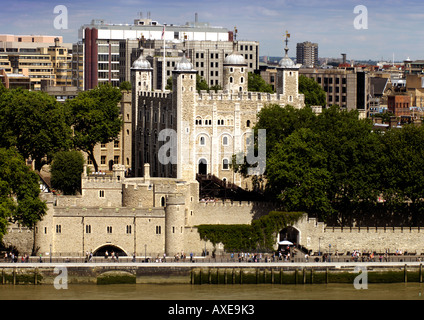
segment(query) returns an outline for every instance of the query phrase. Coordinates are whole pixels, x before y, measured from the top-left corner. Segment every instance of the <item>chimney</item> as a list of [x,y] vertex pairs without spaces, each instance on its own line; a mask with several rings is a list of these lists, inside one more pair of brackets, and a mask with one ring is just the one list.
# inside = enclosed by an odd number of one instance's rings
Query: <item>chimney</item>
[[342,55],[342,61],[343,59],[342,63],[345,64],[346,64],[346,54],[344,53],[340,54]]

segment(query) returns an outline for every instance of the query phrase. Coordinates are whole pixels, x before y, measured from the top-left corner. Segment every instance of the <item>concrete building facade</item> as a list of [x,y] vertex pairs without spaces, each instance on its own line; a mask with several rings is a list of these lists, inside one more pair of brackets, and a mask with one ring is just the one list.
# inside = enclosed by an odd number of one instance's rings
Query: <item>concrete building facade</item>
[[296,63],[300,64],[304,67],[312,68],[313,67],[317,67],[318,65],[318,44],[316,43],[312,43],[308,41],[301,43],[297,43],[296,50]]

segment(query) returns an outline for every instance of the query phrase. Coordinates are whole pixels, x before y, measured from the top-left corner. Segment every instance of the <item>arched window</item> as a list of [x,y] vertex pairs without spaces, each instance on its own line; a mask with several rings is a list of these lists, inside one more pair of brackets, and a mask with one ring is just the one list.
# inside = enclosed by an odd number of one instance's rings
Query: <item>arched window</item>
[[241,77],[240,79],[240,83],[244,83],[244,77]]
[[224,136],[222,142],[222,143],[224,146],[228,145],[228,137],[226,136]]
[[230,77],[229,80],[230,83],[233,83],[233,77]]
[[223,163],[222,161],[223,166],[222,169],[224,170],[228,170],[229,168],[229,163],[228,159],[223,159]]
[[165,197],[161,197],[161,206],[164,207],[165,207]]
[[200,145],[205,145],[205,138],[204,137],[200,137]]
[[246,125],[246,127],[250,127],[250,120],[247,120]]

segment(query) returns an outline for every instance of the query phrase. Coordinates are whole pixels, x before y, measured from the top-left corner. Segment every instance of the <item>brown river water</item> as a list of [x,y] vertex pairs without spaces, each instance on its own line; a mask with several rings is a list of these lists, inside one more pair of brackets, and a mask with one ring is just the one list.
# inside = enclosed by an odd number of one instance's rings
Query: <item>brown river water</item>
[[0,285],[0,300],[204,300],[311,300],[424,300],[424,283],[391,283],[389,284],[369,284],[367,289],[355,289],[354,284],[318,284],[284,285],[258,284],[227,285],[149,284],[101,285],[70,284],[67,289],[55,289],[53,285]]

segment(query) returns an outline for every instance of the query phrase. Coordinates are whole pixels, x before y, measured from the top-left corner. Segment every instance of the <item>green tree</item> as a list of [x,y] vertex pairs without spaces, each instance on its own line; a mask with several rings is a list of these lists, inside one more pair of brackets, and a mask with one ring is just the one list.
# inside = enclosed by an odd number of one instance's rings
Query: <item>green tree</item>
[[9,222],[18,223],[31,229],[35,226],[36,222],[40,221],[47,211],[47,206],[39,197],[40,191],[38,175],[27,166],[23,157],[13,148],[9,149],[0,148],[0,240],[6,232]]
[[298,79],[299,83],[299,92],[305,96],[305,105],[309,107],[312,106],[326,106],[326,93],[318,83],[314,80],[303,75],[300,75]]
[[204,78],[199,75],[196,74],[196,89],[199,93],[202,89],[203,90],[209,91],[209,87],[207,83]]
[[66,119],[66,113],[63,105],[58,102],[54,98],[43,92],[30,91],[21,89],[7,90],[1,89],[0,102],[0,130],[2,137],[0,141],[0,146],[5,148],[16,147],[25,159],[30,158],[35,161],[35,167],[38,171],[45,162],[49,163],[53,154],[60,150],[65,150],[69,148],[71,144],[71,136],[72,132],[69,124]]
[[132,89],[131,83],[127,81],[124,81],[120,83],[119,88],[120,90],[124,90],[131,91]]
[[91,90],[82,92],[74,99],[67,101],[67,107],[69,111],[74,131],[73,141],[76,148],[87,153],[93,164],[96,172],[98,169],[98,165],[94,156],[94,148],[97,143],[107,143],[117,139],[122,127],[122,120],[120,114],[120,108],[118,105],[121,99],[122,95],[119,89],[111,86],[109,83],[102,84]]
[[330,173],[327,168],[327,153],[320,141],[320,135],[314,132],[309,128],[300,128],[294,132],[277,144],[275,149],[267,158],[267,170],[268,188],[284,203],[286,210],[291,211],[296,210],[303,210],[308,212],[318,214],[321,218],[332,213],[331,201],[328,197],[328,187],[332,178]]
[[258,74],[254,74],[256,73],[249,72],[248,75],[248,91],[274,93],[274,90],[273,90],[271,85],[265,82],[265,80]]
[[80,151],[73,150],[71,151],[62,151],[55,154],[52,162],[51,169],[51,183],[53,188],[60,190],[66,195],[73,195],[81,191],[81,174],[83,173],[84,165],[85,160],[83,156]]

